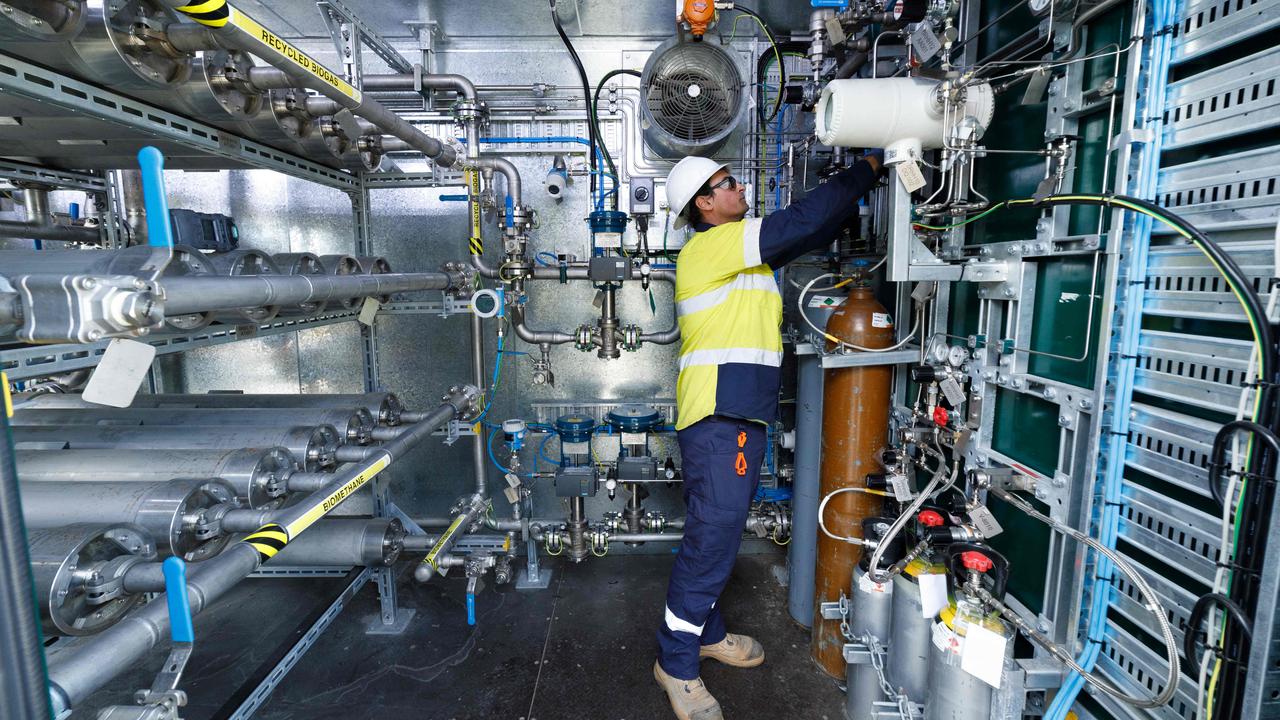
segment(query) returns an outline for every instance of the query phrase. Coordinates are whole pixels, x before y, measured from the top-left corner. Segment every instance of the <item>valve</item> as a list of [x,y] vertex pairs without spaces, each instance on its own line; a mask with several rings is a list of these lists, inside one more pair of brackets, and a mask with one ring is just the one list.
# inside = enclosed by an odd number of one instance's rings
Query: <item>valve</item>
[[921,525],[925,527],[940,527],[945,524],[945,520],[941,514],[934,510],[923,510],[918,514],[917,518]]

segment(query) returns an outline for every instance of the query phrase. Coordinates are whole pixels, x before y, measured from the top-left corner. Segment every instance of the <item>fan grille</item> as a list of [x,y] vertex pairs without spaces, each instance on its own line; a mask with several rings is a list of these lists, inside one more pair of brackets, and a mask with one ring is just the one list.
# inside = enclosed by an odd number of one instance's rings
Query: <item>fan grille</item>
[[696,143],[716,137],[735,123],[742,99],[743,85],[737,67],[723,51],[713,45],[704,42],[675,44],[652,60],[646,74],[646,103],[650,115],[662,129],[678,140]]

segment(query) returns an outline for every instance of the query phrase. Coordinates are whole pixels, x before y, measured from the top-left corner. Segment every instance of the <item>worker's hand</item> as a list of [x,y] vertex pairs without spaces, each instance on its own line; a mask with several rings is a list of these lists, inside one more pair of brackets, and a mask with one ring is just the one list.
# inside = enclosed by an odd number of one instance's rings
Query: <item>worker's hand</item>
[[873,169],[878,175],[881,171],[884,164],[884,156],[885,154],[883,149],[872,149],[867,152],[863,158]]

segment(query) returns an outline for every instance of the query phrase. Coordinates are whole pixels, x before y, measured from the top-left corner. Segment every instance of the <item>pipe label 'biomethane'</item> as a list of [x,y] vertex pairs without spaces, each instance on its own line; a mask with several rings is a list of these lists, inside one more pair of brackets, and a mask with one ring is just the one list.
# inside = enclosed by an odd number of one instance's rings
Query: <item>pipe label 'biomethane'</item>
[[258,550],[260,563],[264,563],[281,550],[285,545],[350,496],[389,465],[392,459],[389,455],[383,454],[347,483],[313,505],[301,516],[284,526],[274,523],[267,524],[243,540]]

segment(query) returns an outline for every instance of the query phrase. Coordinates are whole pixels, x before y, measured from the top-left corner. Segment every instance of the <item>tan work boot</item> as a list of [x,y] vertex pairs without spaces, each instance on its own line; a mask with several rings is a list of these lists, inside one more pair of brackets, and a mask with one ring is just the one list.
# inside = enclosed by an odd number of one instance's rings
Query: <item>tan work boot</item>
[[762,645],[750,636],[729,633],[721,642],[710,645],[705,645],[700,648],[700,657],[715,659],[734,667],[746,668],[759,666],[764,660],[764,651]]
[[667,694],[674,712],[679,720],[723,720],[723,716],[719,703],[709,692],[700,678],[692,680],[682,680],[668,675],[661,667],[659,663],[655,661],[654,670],[654,677]]

